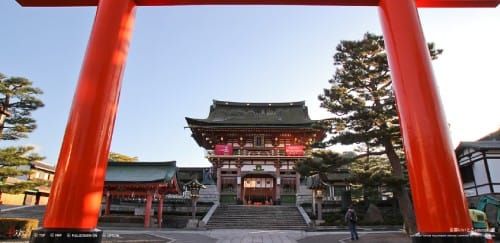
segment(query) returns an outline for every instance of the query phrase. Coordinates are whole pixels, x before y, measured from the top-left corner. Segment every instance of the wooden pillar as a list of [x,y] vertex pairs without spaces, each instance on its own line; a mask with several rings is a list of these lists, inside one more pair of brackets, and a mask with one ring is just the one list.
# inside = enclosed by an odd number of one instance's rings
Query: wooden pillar
[[275,192],[274,199],[272,199],[276,202],[280,202],[281,200],[281,190],[282,178],[280,172],[281,165],[280,161],[276,161],[275,164],[276,171],[275,169],[276,177]]
[[[241,162],[238,161],[237,168],[237,183],[236,187],[237,199],[237,204],[238,204],[243,201],[242,194],[242,188],[244,183],[243,182],[241,176],[241,169],[242,165]],[[239,181],[239,185],[238,183]]]
[[163,207],[164,199],[165,195],[161,194],[163,195],[160,195],[159,204],[158,202],[157,216],[158,228],[161,228],[162,226],[163,217],[162,215],[163,211]]
[[66,229],[93,229],[97,226],[108,156],[118,104],[123,70],[126,62],[134,19],[135,0],[114,1],[110,0],[99,0],[93,27],[75,93],[56,169],[55,178],[51,187],[50,198],[46,210],[43,223],[43,228]]
[[317,201],[317,207],[318,215],[317,219],[320,221],[324,220],[322,218],[322,200],[323,202],[322,198],[318,198]]
[[149,228],[150,226],[151,210],[153,197],[153,193],[150,191],[147,192],[146,201],[145,211],[144,220],[144,226],[145,228]]
[[35,201],[35,205],[39,205],[40,203],[41,194],[42,193],[38,192],[37,191]]
[[298,195],[300,191],[300,174],[298,173],[296,173],[295,178],[296,179],[295,188],[296,195]]
[[[110,146],[116,116],[123,72],[127,57],[134,20],[135,0],[129,0],[115,1],[111,0],[99,0],[95,18],[68,120],[51,189],[50,196],[45,213],[42,228],[32,231],[30,242],[35,243],[60,242],[76,242],[99,243],[102,238],[102,232],[96,228],[99,215]],[[53,238],[57,234],[61,238]]]
[[112,197],[110,193],[107,193],[106,198],[106,203],[104,215],[109,215],[110,213],[110,209],[111,205]]
[[312,209],[313,215],[316,215],[316,191],[315,189],[311,189],[312,193]]
[[[27,203],[28,193],[25,193],[23,199],[23,205],[29,205]],[[31,203],[30,201],[29,203]]]
[[[242,195],[241,201],[242,199],[242,204],[245,205],[247,204],[247,201],[245,197],[246,197],[246,187],[245,189],[244,185],[242,185],[242,193],[241,197]],[[242,181],[242,184],[244,184],[244,181]]]
[[405,147],[410,182],[419,233],[469,232],[472,228],[462,184],[451,141],[448,134],[448,128],[434,79],[429,52],[423,34],[414,0],[381,0],[379,9],[388,56],[396,99],[400,118],[401,130]]
[[222,164],[219,160],[217,163],[217,190],[219,193],[219,194],[223,191],[221,190],[222,188],[222,181],[221,174]]

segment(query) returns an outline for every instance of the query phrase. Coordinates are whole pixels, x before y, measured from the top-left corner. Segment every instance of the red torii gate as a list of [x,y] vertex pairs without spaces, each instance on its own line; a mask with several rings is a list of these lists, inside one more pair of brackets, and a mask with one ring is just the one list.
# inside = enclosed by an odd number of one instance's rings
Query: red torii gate
[[[100,242],[100,232],[96,228],[107,161],[117,108],[122,77],[132,31],[136,6],[240,4],[378,6],[388,55],[401,123],[401,128],[406,149],[408,168],[418,229],[420,233],[437,236],[443,233],[453,233],[465,236],[472,228],[460,177],[435,83],[427,48],[418,16],[417,7],[498,7],[500,0],[16,0],[23,6],[97,6],[96,16],[82,67],[58,161],[50,198],[45,215],[42,228],[32,235],[32,242],[62,242],[60,237],[68,237],[63,242]],[[440,237],[429,237],[422,241],[429,242]]]

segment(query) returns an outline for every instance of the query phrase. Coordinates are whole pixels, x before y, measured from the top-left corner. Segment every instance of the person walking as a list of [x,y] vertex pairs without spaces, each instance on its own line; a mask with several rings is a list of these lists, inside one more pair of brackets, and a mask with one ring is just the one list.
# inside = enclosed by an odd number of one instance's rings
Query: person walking
[[352,204],[348,209],[345,215],[345,221],[347,224],[349,228],[351,236],[351,240],[359,240],[359,238],[356,227],[357,221],[357,216],[353,206]]

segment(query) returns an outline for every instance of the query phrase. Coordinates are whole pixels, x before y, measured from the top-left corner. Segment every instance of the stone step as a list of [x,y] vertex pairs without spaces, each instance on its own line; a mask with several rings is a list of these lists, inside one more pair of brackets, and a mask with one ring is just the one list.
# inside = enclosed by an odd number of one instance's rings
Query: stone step
[[257,229],[276,230],[297,230],[301,231],[303,230],[307,230],[307,227],[305,226],[265,226],[267,227],[258,226],[252,227],[254,226],[238,225],[222,225],[220,226],[209,226],[210,229]]
[[228,219],[232,218],[239,219],[245,219],[249,220],[254,219],[258,220],[265,219],[277,219],[275,218],[282,219],[304,219],[300,216],[296,215],[280,215],[275,217],[271,217],[267,215],[261,215],[253,215],[252,216],[246,215],[216,215],[212,216],[212,219],[222,218],[226,218]]
[[210,224],[209,223],[208,228],[212,229],[223,228],[229,229],[238,228],[259,229],[278,229],[276,228],[283,229],[297,229],[304,230],[308,228],[304,225],[295,225],[290,224],[286,225],[282,224],[278,225],[278,224],[271,225],[253,224]]
[[307,230],[308,228],[307,226],[303,225],[251,225],[235,224],[227,225],[229,224],[217,225],[209,224],[211,225],[207,225],[208,230],[209,229],[262,229],[269,230],[273,229],[292,230]]
[[307,228],[307,226],[303,218],[296,207],[288,206],[260,206],[227,205],[219,207],[209,221],[206,227],[216,229],[216,228],[253,229],[278,229],[283,230],[288,229],[303,230]]
[[268,224],[272,223],[272,224],[276,223],[291,224],[295,224],[299,221],[301,225],[303,220],[304,219],[299,218],[291,219],[275,219],[271,220],[267,219],[252,219],[250,220],[242,218],[238,219],[239,218],[217,218],[219,219],[212,220],[211,224],[212,223],[226,223],[226,224],[230,222],[240,223],[241,221],[245,221],[246,224],[254,223],[259,224]]
[[294,221],[298,219],[304,219],[301,217],[295,216],[283,217],[279,217],[255,216],[251,217],[243,216],[232,215],[230,216],[225,217],[223,216],[215,216],[211,218],[214,219],[226,219],[245,220],[254,220],[258,221],[263,220],[268,220],[270,221],[274,219],[285,220],[292,220]]

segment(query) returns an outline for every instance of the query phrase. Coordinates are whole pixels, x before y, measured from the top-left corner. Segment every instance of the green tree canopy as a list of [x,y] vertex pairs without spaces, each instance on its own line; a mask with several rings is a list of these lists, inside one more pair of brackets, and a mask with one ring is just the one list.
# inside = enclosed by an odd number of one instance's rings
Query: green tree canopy
[[[337,47],[334,56],[335,74],[329,82],[331,87],[323,90],[323,94],[318,96],[322,107],[335,115],[327,124],[331,137],[326,142],[326,146],[337,144],[366,144],[366,152],[357,157],[376,155],[386,155],[391,165],[391,173],[396,181],[404,181],[405,177],[401,164],[404,157],[403,146],[394,92],[392,88],[392,82],[383,37],[372,33],[366,33],[361,40],[343,40]],[[401,183],[398,188],[394,188],[394,194],[398,200],[404,220],[410,234],[417,233],[415,218],[406,183]],[[435,60],[442,50],[436,49],[432,43],[428,45],[431,58]]]
[[7,183],[7,178],[14,178],[23,176],[27,176],[29,173],[30,165],[29,167],[30,162],[35,161],[43,160],[44,158],[33,152],[34,147],[30,146],[22,146],[18,147],[9,147],[0,149],[0,193],[10,193],[14,194],[23,192],[45,183],[38,180],[27,181],[23,180],[18,180],[11,183]]
[[[37,97],[43,93],[41,89],[33,87],[31,81],[22,77],[7,77],[0,73],[0,140],[17,140],[21,138],[26,138],[36,127],[36,120],[31,116],[33,111],[44,106],[43,102]],[[19,179],[27,179],[29,174],[30,162],[38,160],[43,160],[44,158],[33,152],[35,147],[29,146],[20,146],[16,147],[0,148],[0,202],[2,193],[21,193],[27,190],[46,183],[39,180],[32,180],[28,181]]]
[[5,140],[15,140],[27,137],[27,134],[33,131],[36,127],[36,120],[31,116],[33,111],[44,106],[44,103],[37,97],[43,93],[41,89],[32,86],[32,82],[26,78],[20,77],[11,77],[9,78],[0,73],[0,139]]
[[109,161],[118,162],[136,162],[138,161],[138,157],[132,157],[118,153],[112,152],[110,152],[109,157]]
[[[353,192],[353,195],[363,195],[365,202],[369,202],[378,200],[381,198],[382,188],[391,189],[394,183],[391,176],[391,167],[389,162],[385,156],[369,156],[371,157],[360,158],[356,159],[350,166],[350,173],[351,175],[350,180],[353,184],[352,188],[355,191],[359,189],[360,193]],[[399,186],[402,182],[400,180],[398,184]]]
[[326,149],[313,151],[311,157],[302,160],[295,164],[294,170],[298,172],[304,176],[309,176],[319,174],[320,176],[326,173],[331,172],[336,172],[340,168],[350,163],[353,161],[349,158],[344,157],[340,154]]

